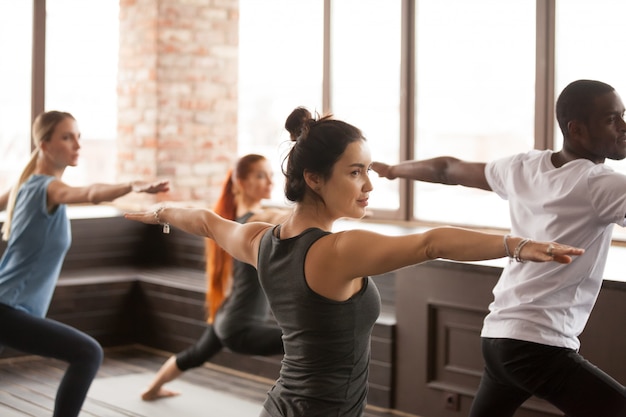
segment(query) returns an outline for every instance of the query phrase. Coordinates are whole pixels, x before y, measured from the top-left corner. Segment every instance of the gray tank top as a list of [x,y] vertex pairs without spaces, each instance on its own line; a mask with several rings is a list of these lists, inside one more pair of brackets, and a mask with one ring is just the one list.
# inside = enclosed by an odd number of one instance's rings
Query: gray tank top
[[[256,269],[252,265],[233,259],[232,284],[230,294],[223,302],[215,316],[214,328],[220,339],[226,339],[246,330],[250,327],[264,322],[268,319],[269,313],[268,303],[259,283]],[[242,224],[247,222],[254,213],[250,212],[234,220]]]
[[296,417],[334,416],[355,417],[362,416],[366,402],[371,330],[380,312],[380,296],[374,282],[368,277],[364,277],[362,289],[347,301],[339,302],[325,298],[309,288],[304,277],[304,260],[309,249],[318,239],[330,233],[316,228],[308,229],[298,236],[280,240],[280,225],[267,231],[261,240],[258,262],[259,278],[273,313],[283,332],[284,354],[279,378],[269,393],[264,405],[265,409],[271,416]]

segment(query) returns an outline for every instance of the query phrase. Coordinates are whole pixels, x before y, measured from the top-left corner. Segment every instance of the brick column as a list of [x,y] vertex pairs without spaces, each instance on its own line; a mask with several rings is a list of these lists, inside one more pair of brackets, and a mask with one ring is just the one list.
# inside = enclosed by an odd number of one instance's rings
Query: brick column
[[[160,198],[172,201],[190,202],[213,206],[225,174],[236,158],[237,146],[238,6],[237,0],[120,0],[120,42],[118,90],[118,180],[169,178],[172,185],[172,192]],[[154,201],[144,197],[128,196],[125,201],[140,204]]]

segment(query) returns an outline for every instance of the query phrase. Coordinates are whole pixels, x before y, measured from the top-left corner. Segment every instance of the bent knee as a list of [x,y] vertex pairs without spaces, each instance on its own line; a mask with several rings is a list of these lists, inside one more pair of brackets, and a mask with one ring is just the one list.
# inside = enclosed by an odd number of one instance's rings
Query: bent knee
[[92,364],[93,365],[97,365],[99,367],[103,360],[104,354],[103,349],[99,343],[94,339],[90,337],[84,339],[84,340],[80,345],[76,347],[76,351],[75,360],[78,361]]

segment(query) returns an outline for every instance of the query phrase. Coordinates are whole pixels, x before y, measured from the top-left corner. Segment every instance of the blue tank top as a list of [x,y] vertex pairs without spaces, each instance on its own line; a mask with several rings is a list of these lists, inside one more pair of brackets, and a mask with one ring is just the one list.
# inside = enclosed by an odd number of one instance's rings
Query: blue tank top
[[32,175],[19,189],[13,214],[10,236],[7,247],[0,261],[0,302],[7,305],[39,317],[44,317],[47,312],[66,253],[71,243],[71,229],[65,205],[59,205],[53,213],[47,212],[47,187],[56,177],[41,175]]
[[[216,332],[221,339],[225,339],[235,335],[242,331],[246,331],[252,325],[263,323],[267,320],[269,312],[269,307],[265,296],[258,280],[257,270],[252,265],[233,259],[233,265],[232,284],[230,293],[219,308],[214,321],[214,328]],[[235,220],[241,224],[246,223],[253,214],[250,212]]]
[[314,292],[307,284],[304,273],[304,261],[309,248],[318,240],[329,233],[316,228],[308,229],[296,237],[280,240],[279,235],[280,225],[267,231],[261,241],[258,260],[258,274],[272,311],[283,332],[284,355],[279,378],[268,394],[264,406],[269,415],[288,417],[357,417],[362,416],[366,404],[371,332],[380,311],[380,295],[373,281],[368,277],[364,277],[361,290],[348,300],[341,302],[328,299]]

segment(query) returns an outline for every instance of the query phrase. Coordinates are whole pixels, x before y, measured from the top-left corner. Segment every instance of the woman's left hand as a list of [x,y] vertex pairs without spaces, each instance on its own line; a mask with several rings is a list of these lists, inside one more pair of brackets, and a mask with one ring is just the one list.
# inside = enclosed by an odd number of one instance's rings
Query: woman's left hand
[[165,192],[169,191],[169,180],[161,180],[156,182],[136,181],[132,181],[132,192],[141,192],[155,194],[153,193]]

